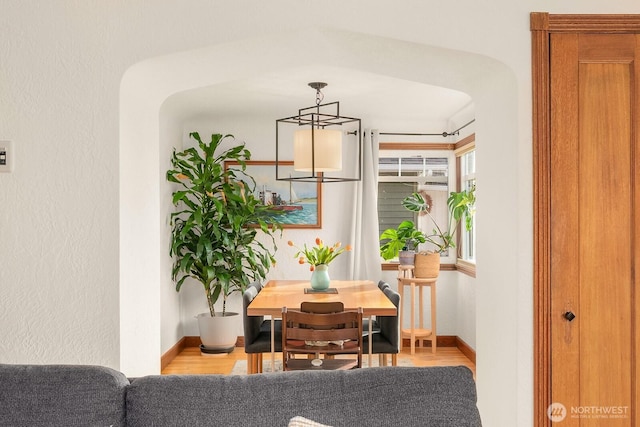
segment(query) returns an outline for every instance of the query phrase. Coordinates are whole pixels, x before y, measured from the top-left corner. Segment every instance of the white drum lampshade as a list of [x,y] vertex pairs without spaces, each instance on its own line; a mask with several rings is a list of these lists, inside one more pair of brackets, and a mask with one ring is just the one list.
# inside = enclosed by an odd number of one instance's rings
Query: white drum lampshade
[[[301,171],[329,172],[342,170],[342,133],[340,130],[318,129],[306,129],[294,131],[294,170]],[[312,157],[312,131],[313,133],[313,140],[314,154]]]

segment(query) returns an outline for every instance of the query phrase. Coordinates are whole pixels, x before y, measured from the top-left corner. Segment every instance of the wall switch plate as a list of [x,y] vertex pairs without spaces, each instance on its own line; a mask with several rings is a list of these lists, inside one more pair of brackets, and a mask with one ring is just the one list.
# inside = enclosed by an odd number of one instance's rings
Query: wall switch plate
[[13,146],[13,141],[0,141],[0,173],[5,172],[13,172],[14,160],[15,154]]

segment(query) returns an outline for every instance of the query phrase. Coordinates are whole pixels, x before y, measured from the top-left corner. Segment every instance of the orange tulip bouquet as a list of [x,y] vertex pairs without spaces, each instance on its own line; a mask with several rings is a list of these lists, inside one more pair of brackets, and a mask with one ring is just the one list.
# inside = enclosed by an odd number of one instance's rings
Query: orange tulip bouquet
[[341,248],[341,242],[338,242],[331,246],[327,246],[318,236],[315,241],[315,245],[309,248],[305,242],[302,248],[297,247],[292,241],[288,241],[288,245],[297,248],[298,252],[294,256],[300,264],[310,263],[310,271],[314,271],[317,265],[327,265],[342,253],[351,250],[351,246],[349,245]]

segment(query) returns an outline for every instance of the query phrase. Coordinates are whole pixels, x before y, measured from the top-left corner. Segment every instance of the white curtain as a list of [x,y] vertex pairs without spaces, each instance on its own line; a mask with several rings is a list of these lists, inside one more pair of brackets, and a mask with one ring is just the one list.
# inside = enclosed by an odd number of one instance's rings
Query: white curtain
[[379,151],[378,130],[365,130],[363,136],[363,149],[362,180],[354,183],[353,188],[353,203],[351,226],[351,242],[353,242],[353,249],[349,266],[349,277],[353,280],[371,280],[377,283],[381,278],[381,264],[379,252],[379,233],[377,205],[378,189],[378,155]]

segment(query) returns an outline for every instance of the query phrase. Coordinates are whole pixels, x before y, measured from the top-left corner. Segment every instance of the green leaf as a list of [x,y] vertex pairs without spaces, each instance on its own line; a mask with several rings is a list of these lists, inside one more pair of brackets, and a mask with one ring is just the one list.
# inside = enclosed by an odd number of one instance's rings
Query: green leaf
[[182,285],[188,276],[183,276],[176,284],[176,291],[179,292],[181,288]]
[[417,212],[426,212],[431,208],[421,194],[417,193],[413,193],[413,194],[407,197],[402,201],[402,205],[410,211]]
[[185,198],[188,193],[188,191],[177,191],[173,193],[173,203],[174,205],[181,201]]

